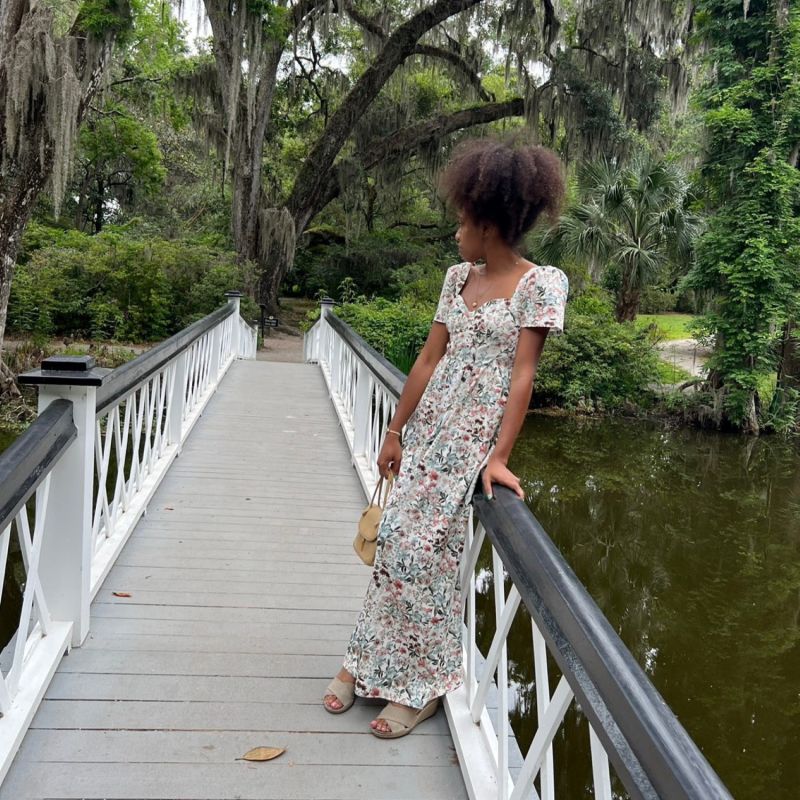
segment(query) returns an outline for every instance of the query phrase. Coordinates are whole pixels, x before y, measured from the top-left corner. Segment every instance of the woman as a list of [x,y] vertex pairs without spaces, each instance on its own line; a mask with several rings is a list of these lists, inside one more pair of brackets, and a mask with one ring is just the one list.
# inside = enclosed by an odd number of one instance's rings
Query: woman
[[544,211],[553,219],[560,205],[564,186],[560,162],[553,152],[540,147],[506,144],[490,139],[477,139],[458,148],[439,184],[448,203],[458,210],[459,226],[455,236],[463,262],[448,269],[429,336],[407,379],[377,460],[380,474],[398,476],[381,517],[372,578],[340,671],[330,684],[322,701],[327,711],[341,714],[351,706],[356,696],[385,698],[389,703],[371,723],[372,733],[385,739],[403,736],[438,709],[438,698],[462,684],[462,610],[458,572],[472,495],[481,468],[483,492],[491,499],[491,483],[506,485],[524,499],[519,479],[505,466],[529,405],[537,365],[549,328],[561,331],[569,281],[560,269],[527,262],[515,248]]

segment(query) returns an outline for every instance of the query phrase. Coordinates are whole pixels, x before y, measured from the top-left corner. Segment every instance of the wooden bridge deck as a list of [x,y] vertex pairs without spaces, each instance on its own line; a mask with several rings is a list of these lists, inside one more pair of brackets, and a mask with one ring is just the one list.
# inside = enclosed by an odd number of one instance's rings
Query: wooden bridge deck
[[[0,791],[0,800],[42,798],[282,798],[406,800],[464,798],[466,793],[443,709],[408,737],[393,741],[379,740],[369,732],[368,723],[383,703],[359,699],[345,715],[330,715],[319,705],[325,686],[338,667],[369,580],[369,570],[357,562],[351,548],[355,520],[365,501],[318,367],[299,363],[235,362],[93,602],[91,632],[87,641],[64,658]],[[279,758],[262,764],[236,760],[252,747],[264,745],[287,748]]]

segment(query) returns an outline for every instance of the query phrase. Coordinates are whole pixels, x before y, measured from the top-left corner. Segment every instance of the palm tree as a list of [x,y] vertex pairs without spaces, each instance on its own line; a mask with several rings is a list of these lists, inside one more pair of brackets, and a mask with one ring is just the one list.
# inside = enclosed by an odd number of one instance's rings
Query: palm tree
[[540,254],[551,264],[566,259],[585,265],[596,282],[610,272],[617,275],[616,316],[619,322],[634,319],[638,311],[642,290],[656,282],[668,264],[688,267],[693,254],[693,243],[700,230],[700,219],[686,209],[690,188],[684,172],[676,165],[653,158],[649,153],[640,153],[624,166],[606,159],[583,165],[577,175],[578,198],[554,226],[545,232],[539,243]]

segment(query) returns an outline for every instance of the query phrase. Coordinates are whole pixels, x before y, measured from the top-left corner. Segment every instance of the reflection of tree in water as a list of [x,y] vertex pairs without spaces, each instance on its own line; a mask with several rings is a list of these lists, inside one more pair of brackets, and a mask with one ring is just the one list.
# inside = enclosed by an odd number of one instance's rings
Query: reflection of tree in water
[[[777,439],[744,439],[690,430],[669,431],[640,422],[536,417],[528,421],[509,466],[521,476],[530,506],[666,700],[737,798],[794,798],[800,775],[800,703],[800,459],[796,447]],[[513,626],[508,679],[527,688],[518,689],[517,732],[525,751],[531,734],[521,722],[535,708],[529,623],[522,613]],[[588,734],[574,714],[556,743],[557,777],[571,787],[566,797],[588,796],[588,775],[573,775],[575,766],[588,760]],[[493,599],[490,592],[483,613],[493,621]],[[486,552],[480,566],[491,568]]]

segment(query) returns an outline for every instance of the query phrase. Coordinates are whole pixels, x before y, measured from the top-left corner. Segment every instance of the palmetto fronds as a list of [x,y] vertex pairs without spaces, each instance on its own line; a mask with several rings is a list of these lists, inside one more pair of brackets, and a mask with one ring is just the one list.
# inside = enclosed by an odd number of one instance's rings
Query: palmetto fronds
[[639,295],[642,289],[656,282],[668,263],[688,266],[692,258],[694,242],[701,226],[699,218],[688,210],[689,186],[686,176],[677,165],[653,158],[649,153],[639,153],[624,166],[606,158],[583,165],[578,171],[578,199],[551,229],[543,234],[539,248],[542,256],[551,262],[572,261],[586,266],[593,280],[600,280],[609,268],[619,272],[618,318],[629,318],[637,312]]

